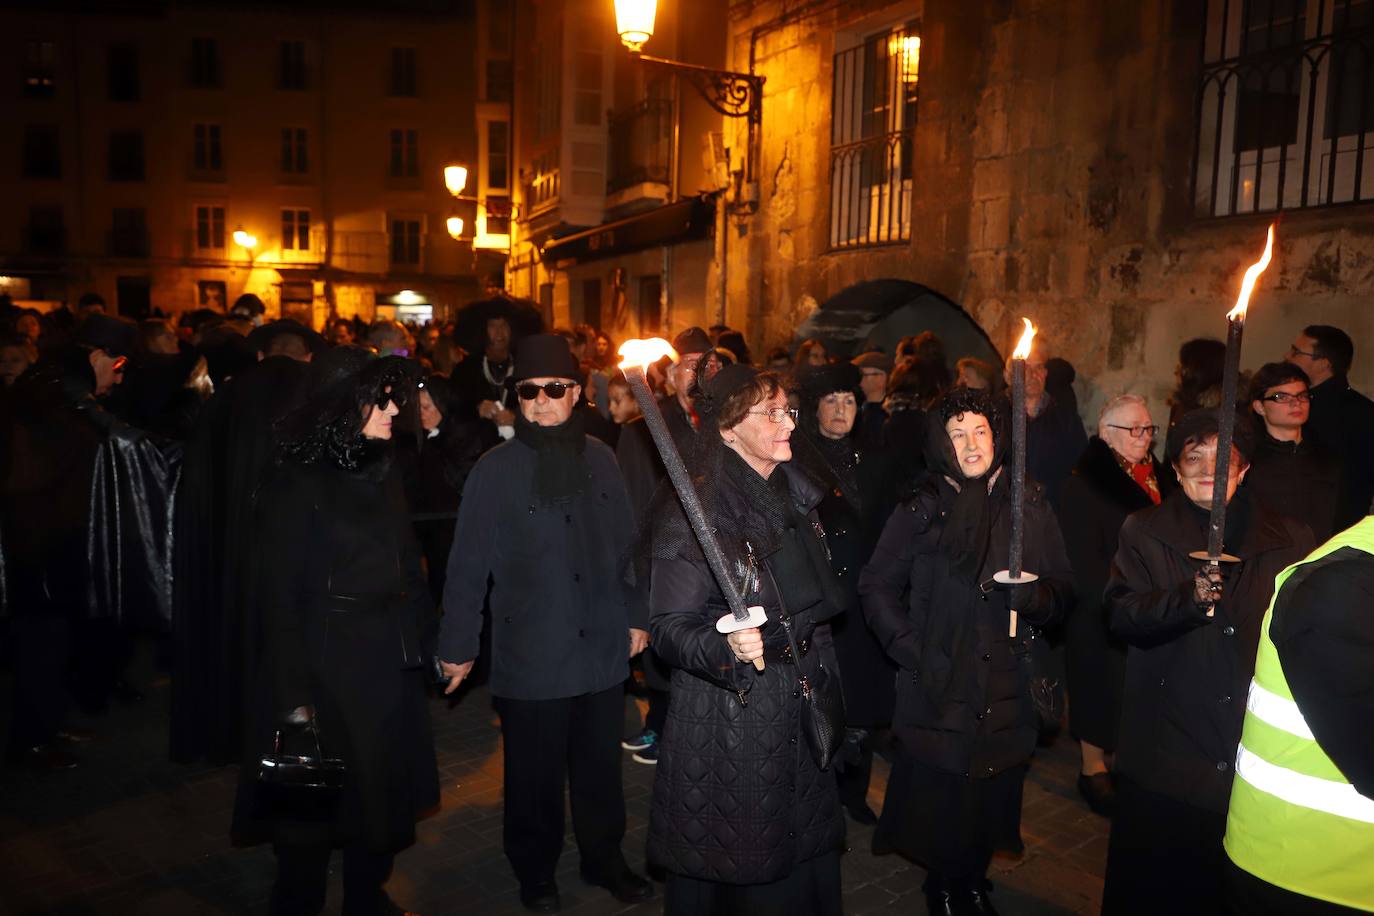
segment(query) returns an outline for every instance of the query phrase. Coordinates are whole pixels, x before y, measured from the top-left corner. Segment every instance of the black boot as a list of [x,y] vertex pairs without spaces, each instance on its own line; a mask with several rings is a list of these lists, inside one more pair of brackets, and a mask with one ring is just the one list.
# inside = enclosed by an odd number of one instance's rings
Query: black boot
[[998,912],[993,905],[988,895],[991,889],[991,883],[985,879],[980,879],[965,885],[961,895],[966,902],[966,912],[972,916],[998,916]]
[[959,895],[952,884],[936,874],[929,873],[923,887],[930,916],[964,916],[965,909],[960,906],[961,902]]

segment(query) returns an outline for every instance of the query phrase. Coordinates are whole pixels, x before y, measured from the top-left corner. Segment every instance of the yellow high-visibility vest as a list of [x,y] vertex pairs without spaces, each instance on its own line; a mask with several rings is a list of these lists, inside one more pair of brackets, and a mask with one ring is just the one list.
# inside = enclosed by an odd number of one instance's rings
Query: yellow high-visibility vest
[[[1230,859],[1239,867],[1266,882],[1304,896],[1374,913],[1374,799],[1361,795],[1322,750],[1292,696],[1269,631],[1274,607],[1286,582],[1306,567],[1347,546],[1374,555],[1374,519],[1373,515],[1327,541],[1306,558],[1280,573],[1263,623],[1254,678],[1251,685],[1237,757],[1224,844]],[[1374,613],[1374,607],[1357,607],[1356,613]]]

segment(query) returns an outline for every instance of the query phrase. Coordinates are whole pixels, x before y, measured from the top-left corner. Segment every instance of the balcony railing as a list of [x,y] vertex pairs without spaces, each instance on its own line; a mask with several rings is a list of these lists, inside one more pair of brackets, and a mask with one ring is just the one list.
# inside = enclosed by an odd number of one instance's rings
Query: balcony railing
[[611,116],[609,125],[610,141],[610,166],[607,183],[608,194],[648,182],[668,185],[670,180],[673,103],[668,99],[648,99]]

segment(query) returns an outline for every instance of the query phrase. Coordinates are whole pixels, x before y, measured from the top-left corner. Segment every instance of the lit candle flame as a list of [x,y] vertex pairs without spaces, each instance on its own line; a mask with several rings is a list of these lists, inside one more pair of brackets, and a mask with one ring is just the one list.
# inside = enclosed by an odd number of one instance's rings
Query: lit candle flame
[[666,355],[675,363],[679,361],[679,355],[669,342],[660,337],[649,339],[628,339],[617,350],[622,359],[618,366],[622,371],[634,367],[646,368]]
[[1246,270],[1239,295],[1235,307],[1227,315],[1228,321],[1244,320],[1248,309],[1249,300],[1259,276],[1269,265],[1272,259],[1272,251],[1274,236],[1274,227],[1272,223],[1268,229],[1265,249],[1260,259]]
[[1031,344],[1037,332],[1037,330],[1028,318],[1022,318],[1025,326],[1023,333],[1012,355],[1012,359],[1016,359],[1023,360],[1028,359],[1031,351]]

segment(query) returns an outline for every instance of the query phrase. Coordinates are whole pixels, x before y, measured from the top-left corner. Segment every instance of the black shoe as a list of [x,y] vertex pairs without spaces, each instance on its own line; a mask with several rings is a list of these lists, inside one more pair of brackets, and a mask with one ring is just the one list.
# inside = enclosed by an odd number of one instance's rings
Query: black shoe
[[557,885],[553,880],[521,884],[519,895],[522,904],[527,911],[544,913],[551,912],[556,912],[562,908]]
[[1077,781],[1077,789],[1092,811],[1101,816],[1109,818],[1114,814],[1116,805],[1116,793],[1111,773],[1098,773],[1092,775],[1080,774]]
[[600,878],[583,871],[582,878],[586,883],[607,889],[617,901],[624,903],[635,903],[650,899],[655,895],[653,883],[625,867],[608,879]]
[[42,772],[54,772],[73,769],[80,765],[80,759],[69,752],[59,740],[51,743],[25,749],[21,752],[20,760],[24,766]]
[[932,881],[929,876],[924,886],[924,891],[930,916],[965,916],[965,911],[961,904],[960,896],[955,892],[951,886],[941,881]]
[[976,884],[966,890],[963,895],[968,905],[966,912],[973,916],[998,916],[998,912],[992,904],[988,896],[991,883],[984,881]]
[[145,695],[127,681],[121,678],[111,688],[110,695],[124,705],[131,705],[139,703],[145,699]]
[[851,804],[845,804],[844,808],[849,817],[859,825],[868,826],[874,825],[879,821],[877,816],[864,802],[858,802]]

